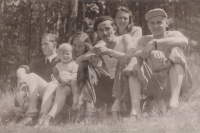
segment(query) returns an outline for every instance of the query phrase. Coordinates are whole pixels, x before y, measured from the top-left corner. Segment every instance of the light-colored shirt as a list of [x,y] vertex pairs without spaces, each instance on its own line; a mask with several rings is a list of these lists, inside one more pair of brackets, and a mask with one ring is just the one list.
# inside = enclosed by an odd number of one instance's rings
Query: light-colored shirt
[[62,77],[62,73],[65,72],[69,74],[69,76],[70,76],[75,73],[77,73],[78,67],[78,66],[74,60],[71,61],[67,63],[60,62],[56,64],[58,65],[54,66],[58,69],[60,77]]

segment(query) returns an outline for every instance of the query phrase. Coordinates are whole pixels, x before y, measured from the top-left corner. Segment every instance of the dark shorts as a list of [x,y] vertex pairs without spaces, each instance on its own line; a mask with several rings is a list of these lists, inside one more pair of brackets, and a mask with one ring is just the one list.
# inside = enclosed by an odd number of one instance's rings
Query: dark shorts
[[[89,65],[89,66],[92,71],[87,72],[90,73],[87,75],[93,75],[86,77],[89,79],[86,82],[82,92],[83,92],[83,100],[87,100],[96,103],[97,100],[99,100],[103,101],[107,103],[109,103],[113,102],[112,91],[113,86],[114,82],[114,79],[110,79],[110,77],[97,72],[97,71],[93,66]],[[96,84],[94,83],[93,82],[94,79],[92,78],[96,78],[97,79],[97,83]]]

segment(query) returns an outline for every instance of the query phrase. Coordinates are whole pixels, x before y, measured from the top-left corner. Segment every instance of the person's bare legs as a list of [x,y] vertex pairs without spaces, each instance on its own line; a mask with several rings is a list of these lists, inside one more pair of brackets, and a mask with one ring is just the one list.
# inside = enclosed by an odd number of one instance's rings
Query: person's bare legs
[[[39,98],[38,100],[38,98],[40,97],[41,98],[43,97],[45,90],[47,86],[47,82],[43,79],[37,75],[33,73],[30,73],[28,76],[28,84],[29,100],[29,107],[27,112],[26,113],[27,116],[29,116],[33,117],[37,115],[38,110],[37,108]],[[38,97],[38,93],[39,95],[40,96]]]
[[180,92],[183,79],[184,75],[184,69],[182,65],[178,64],[175,64],[171,66],[169,70],[169,77],[170,83],[171,93],[171,97],[169,103],[169,107],[176,108],[179,106],[179,96]]
[[85,117],[85,110],[83,106],[85,102],[86,104],[87,112],[92,112],[90,113],[96,112],[96,108],[93,106],[92,102],[90,102],[86,100],[84,100],[84,96],[85,98],[84,93],[86,91],[86,87],[84,86],[80,91],[80,93],[78,99],[77,111],[78,111],[76,115],[75,122],[76,123],[78,123],[82,121]]
[[120,112],[120,108],[121,102],[119,99],[115,98],[114,102],[111,108],[111,111],[114,112]]
[[143,62],[140,58],[132,57],[129,62],[129,63],[123,71],[122,71],[124,75],[128,76],[132,75],[137,77],[137,78],[142,84],[144,88],[147,86],[147,79],[145,78],[141,69],[142,63]]
[[78,106],[79,97],[80,93],[79,88],[77,86],[77,80],[75,79],[71,81],[71,85],[73,98],[73,103],[72,108],[73,110],[77,110]]
[[47,82],[43,79],[37,75],[33,73],[29,73],[31,74],[28,74],[27,78],[27,82],[26,83],[28,87],[29,101],[28,109],[25,114],[26,115],[25,119],[23,119],[19,124],[18,122],[18,126],[22,126],[29,125],[33,124],[33,118],[38,115],[38,110],[37,106],[38,108],[39,98],[43,99],[42,98],[43,96],[46,88],[47,86]]
[[65,87],[59,86],[58,87],[56,91],[56,94],[54,102],[52,107],[49,113],[47,114],[53,117],[54,118],[61,112],[64,106],[66,99],[66,97],[70,95],[71,93],[71,88],[68,86],[63,86]]
[[87,111],[86,118],[86,122],[90,122],[94,123],[95,121],[94,122],[95,118],[95,114],[97,110],[93,103],[93,102],[90,101],[86,101],[86,109],[87,107],[86,113]]
[[56,89],[58,85],[56,83],[52,82],[48,83],[48,84],[43,97],[42,100],[42,102],[40,114],[44,114],[43,113],[47,114],[50,110],[53,104],[53,103],[55,96]]
[[136,57],[132,57],[127,65],[123,71],[122,69],[122,73],[127,76],[131,75],[132,74],[135,76],[137,76],[137,70],[133,70],[133,68],[138,62],[137,63],[137,58]]
[[84,87],[80,92],[80,94],[78,100],[78,106],[77,107],[79,111],[84,103],[84,96],[83,91]]
[[132,115],[140,117],[141,113],[141,98],[140,100],[141,94],[141,90],[142,86],[141,83],[135,76],[131,75],[129,77],[129,85],[131,100],[132,109],[131,110],[131,115]]

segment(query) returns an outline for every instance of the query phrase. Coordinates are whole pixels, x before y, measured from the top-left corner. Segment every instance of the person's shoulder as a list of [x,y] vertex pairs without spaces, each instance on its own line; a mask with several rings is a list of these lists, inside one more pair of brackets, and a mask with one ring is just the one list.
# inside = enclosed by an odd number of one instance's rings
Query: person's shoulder
[[56,63],[55,67],[58,68],[62,65],[62,62],[57,62],[59,63]]
[[77,67],[79,65],[75,62],[77,61],[72,60],[66,64],[66,66],[73,67]]
[[72,64],[74,66],[78,66],[78,63],[77,65],[76,61],[73,60],[69,63]]
[[146,35],[142,36],[139,40],[140,41],[149,41],[154,37],[151,35]]
[[133,25],[132,27],[131,25],[131,31],[130,29],[129,34],[133,35],[137,34],[141,34],[142,36],[142,28],[138,26]]
[[129,34],[124,34],[118,37],[124,39],[131,38],[131,35]]
[[131,35],[129,34],[124,34],[120,36],[118,36],[119,40],[120,40],[124,43],[122,44],[127,44],[127,43],[130,39],[132,41]]
[[167,36],[170,37],[186,37],[179,31],[167,31]]
[[133,32],[142,31],[142,28],[138,26],[132,26],[132,30],[131,31]]
[[137,46],[141,47],[139,46],[144,47],[145,47],[147,43],[151,40],[152,40],[152,35],[144,35],[146,36],[142,36],[138,41],[138,42]]
[[45,57],[40,57],[42,58],[38,58],[34,60],[31,64],[40,64],[45,63]]
[[52,60],[55,61],[57,63],[61,61],[58,55]]
[[59,63],[61,62],[61,61],[58,55],[52,59],[51,64],[53,66],[54,66]]
[[69,66],[69,71],[77,71],[78,67],[78,65],[73,59],[70,63],[69,61],[68,68]]

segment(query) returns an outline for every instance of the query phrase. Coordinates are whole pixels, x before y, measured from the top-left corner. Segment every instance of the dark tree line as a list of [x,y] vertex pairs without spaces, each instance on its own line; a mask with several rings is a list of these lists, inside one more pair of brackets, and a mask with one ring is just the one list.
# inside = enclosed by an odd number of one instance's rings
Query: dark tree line
[[135,24],[142,27],[144,35],[149,33],[144,16],[147,11],[154,8],[162,8],[168,13],[170,24],[169,30],[178,30],[187,36],[190,41],[190,46],[187,51],[190,52],[194,50],[198,51],[200,48],[198,42],[200,42],[199,34],[200,32],[200,2],[197,0],[0,0],[0,86],[4,83],[8,82],[8,83],[12,82],[12,84],[16,82],[15,71],[22,64],[27,64],[38,57],[42,56],[41,45],[41,38],[43,34],[49,32],[57,34],[59,37],[59,44],[63,42],[68,42],[71,36],[77,31],[84,31],[89,34],[94,44],[96,37],[93,33],[92,26],[94,19],[102,15],[109,15],[113,16],[115,12],[115,8],[120,5],[124,5],[130,8],[133,14]]

